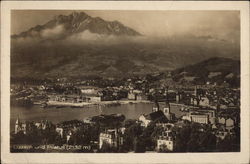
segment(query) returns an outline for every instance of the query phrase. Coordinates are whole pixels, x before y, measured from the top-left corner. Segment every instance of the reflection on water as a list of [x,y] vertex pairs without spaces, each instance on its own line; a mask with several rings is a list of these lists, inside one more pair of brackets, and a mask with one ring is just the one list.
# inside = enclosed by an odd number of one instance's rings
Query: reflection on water
[[[137,104],[126,104],[118,106],[95,106],[83,108],[72,108],[68,107],[62,108],[42,108],[39,106],[33,106],[29,108],[25,107],[11,107],[11,112],[10,129],[12,130],[14,129],[14,125],[17,117],[19,117],[21,121],[33,121],[48,120],[54,122],[52,123],[56,123],[67,120],[71,120],[76,119],[81,120],[87,117],[90,117],[102,114],[110,114],[119,113],[124,114],[127,119],[138,119],[138,117],[142,114],[146,114],[151,112],[153,104],[139,103]],[[175,107],[171,107],[171,111],[176,114],[177,117],[179,117],[183,114]]]

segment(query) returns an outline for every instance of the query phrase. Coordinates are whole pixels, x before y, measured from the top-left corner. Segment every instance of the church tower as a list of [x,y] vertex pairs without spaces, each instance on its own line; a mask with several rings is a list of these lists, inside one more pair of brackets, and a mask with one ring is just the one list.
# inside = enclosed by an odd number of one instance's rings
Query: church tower
[[163,108],[163,112],[169,121],[173,120],[173,114],[171,113],[170,102],[169,104],[168,93],[168,87],[165,91],[166,95],[165,107]]
[[15,134],[17,134],[20,130],[20,124],[19,117],[18,117],[15,124]]
[[156,98],[155,99],[155,103],[153,107],[152,112],[155,112],[160,110],[159,104]]
[[171,110],[169,102],[166,102],[165,107],[164,106],[163,111],[166,117],[170,120],[171,119],[169,119],[171,114]]

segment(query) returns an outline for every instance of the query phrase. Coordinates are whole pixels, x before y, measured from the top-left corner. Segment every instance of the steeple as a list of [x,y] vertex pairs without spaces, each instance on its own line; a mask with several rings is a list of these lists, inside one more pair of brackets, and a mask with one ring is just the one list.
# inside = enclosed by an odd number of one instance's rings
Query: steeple
[[168,97],[168,86],[165,90],[166,98],[165,103],[167,109],[168,107],[168,113],[170,113],[170,105]]
[[19,116],[18,116],[16,121],[15,128],[15,134],[16,134],[20,131],[20,127]]
[[160,110],[159,104],[157,99],[156,97],[154,101],[155,103],[155,104],[152,110],[152,112],[155,112]]
[[16,125],[19,125],[19,116],[18,116],[16,121]]

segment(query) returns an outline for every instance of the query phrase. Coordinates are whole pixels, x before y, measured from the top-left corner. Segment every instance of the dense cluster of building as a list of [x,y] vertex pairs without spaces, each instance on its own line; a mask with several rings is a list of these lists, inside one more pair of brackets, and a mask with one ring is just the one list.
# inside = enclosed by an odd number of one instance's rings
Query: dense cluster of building
[[148,76],[119,79],[101,79],[77,81],[73,82],[66,79],[58,79],[52,83],[32,84],[11,84],[11,103],[17,105],[29,105],[42,104],[43,106],[48,105],[66,105],[70,106],[79,104],[79,106],[84,103],[98,103],[104,101],[130,100],[135,101],[148,100],[152,101],[156,98],[160,101],[164,101],[166,94],[166,86],[168,86],[168,100],[173,103],[205,107],[216,109],[219,104],[221,110],[222,109],[234,108],[240,106],[240,93],[239,89],[232,89],[218,86],[202,85],[198,86],[194,85],[185,86],[174,83],[169,74],[165,79],[160,75]]
[[[171,112],[171,106],[167,101],[164,106],[160,106],[157,101],[152,109],[152,112],[147,114],[143,114],[137,119],[136,123],[140,125],[142,129],[145,129],[154,123],[156,128],[160,127],[158,134],[155,141],[155,150],[160,152],[163,151],[175,151],[176,145],[176,133],[174,129],[182,127],[182,124],[187,121],[187,122],[196,123],[203,125],[208,125],[212,129],[212,133],[216,136],[217,140],[222,140],[228,135],[235,135],[234,127],[239,127],[239,122],[236,117],[233,115],[229,117],[228,115],[215,109],[199,107],[193,108],[190,107],[188,112],[180,118],[177,118],[174,113]],[[119,147],[122,147],[125,142],[124,136],[126,132],[126,127],[122,124],[117,127],[111,127],[107,125],[101,130],[99,132],[97,140],[92,141],[92,143],[95,143],[99,150],[103,150],[105,152],[102,147],[108,147],[113,150],[118,150]],[[55,131],[61,138],[65,138],[64,144],[70,144],[70,139],[84,126],[94,124],[99,120],[104,118],[108,121],[113,122],[110,116],[100,115],[102,116],[95,116],[95,119],[87,118],[82,121],[74,120],[70,121],[66,121],[62,123],[56,125]],[[29,129],[30,124],[22,123],[17,119],[15,126],[15,134],[22,132],[26,134]],[[46,121],[33,123],[37,129],[44,129],[48,128],[50,124]],[[122,116],[118,114],[111,116],[119,117]],[[90,145],[84,145],[87,146],[92,146]]]
[[[118,100],[135,101],[145,100],[155,102],[151,112],[142,114],[138,118],[134,124],[138,125],[142,132],[147,131],[153,124],[155,129],[160,129],[154,133],[157,135],[151,137],[153,143],[149,149],[160,152],[169,151],[177,151],[178,144],[178,129],[182,129],[187,122],[202,125],[198,130],[202,132],[208,127],[216,138],[217,142],[223,140],[229,135],[234,136],[238,135],[235,129],[240,128],[240,90],[222,87],[196,86],[188,86],[168,85],[155,77],[144,77],[142,78],[130,78],[117,81],[113,79],[105,80],[88,80],[80,82],[70,83],[60,79],[55,84],[29,85],[13,85],[11,88],[11,98],[14,103],[24,105],[30,104],[65,105],[74,106],[75,104],[96,103]],[[22,133],[27,134],[31,127],[42,130],[51,129],[62,139],[62,144],[70,145],[75,144],[80,144],[83,142],[71,141],[75,138],[88,139],[89,142],[83,146],[91,147],[95,147],[96,151],[117,151],[128,144],[128,135],[129,127],[124,126],[124,121],[122,118],[119,124],[114,124],[115,118],[121,115],[109,116],[102,115],[91,118],[86,118],[82,121],[74,120],[60,123],[51,128],[53,126],[47,121],[42,121],[34,123],[21,123],[19,119],[16,121],[14,134]],[[181,117],[177,117],[171,109],[174,105],[179,107],[179,110],[184,113]],[[93,127],[97,128],[97,136],[93,138],[90,134],[86,135]],[[138,144],[140,135],[133,138]],[[160,83],[165,85],[158,85]],[[165,102],[160,104],[158,102]],[[110,122],[113,123],[111,127]]]

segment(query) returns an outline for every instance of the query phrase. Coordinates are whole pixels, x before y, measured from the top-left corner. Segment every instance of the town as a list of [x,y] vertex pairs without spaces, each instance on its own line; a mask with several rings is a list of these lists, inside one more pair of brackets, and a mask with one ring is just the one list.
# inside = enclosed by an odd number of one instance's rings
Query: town
[[[240,89],[236,87],[231,87],[227,82],[219,83],[207,81],[202,84],[195,84],[187,81],[181,84],[175,82],[172,77],[171,73],[142,76],[137,76],[120,79],[110,78],[105,79],[98,77],[74,80],[65,78],[49,79],[36,81],[31,79],[21,83],[12,78],[11,93],[11,106],[40,106],[45,112],[51,108],[82,108],[94,106],[105,106],[107,107],[125,104],[144,103],[152,104],[152,110],[148,113],[141,113],[137,119],[128,118],[124,115],[119,113],[107,114],[102,114],[81,119],[81,120],[74,119],[67,121],[63,121],[55,124],[49,120],[31,121],[22,120],[23,118],[16,118],[14,129],[11,133],[11,152],[94,152],[98,153],[111,152],[115,153],[136,152],[215,152],[236,152],[240,151]],[[177,112],[182,112],[177,117]]]

